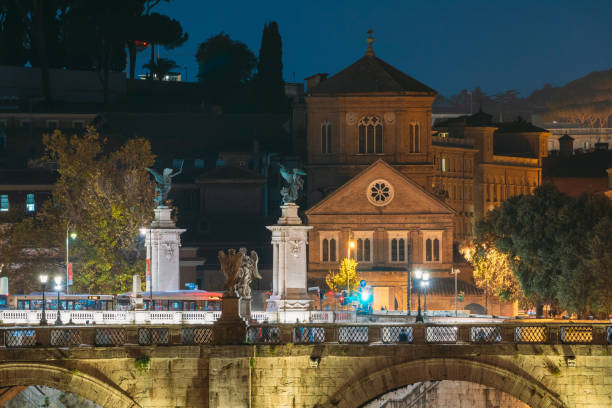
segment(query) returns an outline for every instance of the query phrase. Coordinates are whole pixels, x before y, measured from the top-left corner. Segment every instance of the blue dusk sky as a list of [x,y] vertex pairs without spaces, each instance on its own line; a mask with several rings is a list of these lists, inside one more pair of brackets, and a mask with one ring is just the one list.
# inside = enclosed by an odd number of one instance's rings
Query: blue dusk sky
[[[517,89],[523,97],[548,82],[554,85],[561,85],[595,70],[606,70],[612,68],[612,0],[514,0],[464,1],[436,0],[318,1],[241,1],[174,0],[169,3],[162,3],[154,10],[178,19],[189,34],[189,41],[176,50],[160,49],[160,57],[175,59],[190,82],[196,80],[197,70],[195,55],[200,43],[222,31],[245,44],[258,56],[263,26],[267,21],[278,21],[283,43],[284,80],[300,82],[309,75],[320,72],[334,74],[362,56],[366,48],[366,30],[374,29],[374,50],[377,56],[441,93],[448,96],[466,88],[481,86],[486,93],[493,94],[509,89]],[[137,72],[142,72],[150,53],[139,53]]]

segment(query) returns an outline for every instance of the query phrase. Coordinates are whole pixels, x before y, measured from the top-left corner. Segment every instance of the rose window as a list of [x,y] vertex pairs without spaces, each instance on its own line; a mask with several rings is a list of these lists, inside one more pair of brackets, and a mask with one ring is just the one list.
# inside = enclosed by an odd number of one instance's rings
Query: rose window
[[380,179],[374,181],[369,185],[366,193],[369,201],[373,204],[377,206],[382,206],[386,205],[393,199],[394,195],[394,190],[392,186],[389,182],[385,180]]

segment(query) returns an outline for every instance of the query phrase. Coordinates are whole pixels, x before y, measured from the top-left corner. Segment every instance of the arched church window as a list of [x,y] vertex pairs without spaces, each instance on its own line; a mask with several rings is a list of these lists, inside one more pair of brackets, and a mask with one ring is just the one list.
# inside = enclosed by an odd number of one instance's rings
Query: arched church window
[[322,242],[322,261],[325,262],[329,262],[329,243],[328,239],[323,239]]
[[433,241],[433,259],[435,262],[439,262],[440,260],[440,243],[438,239],[436,237]]
[[409,126],[409,130],[410,134],[409,133],[410,140],[409,147],[411,153],[416,153],[421,151],[420,146],[420,124],[417,122],[411,122]]
[[336,262],[336,240],[332,238],[332,239],[329,240],[329,258],[330,262]]
[[426,261],[432,262],[432,241],[431,239],[427,239],[426,242]]
[[332,134],[331,136],[332,126],[329,121],[324,121],[321,125],[321,153],[328,154],[332,152],[332,146],[331,148],[332,140]]
[[398,239],[395,238],[391,240],[391,261],[393,262],[397,262],[398,260]]
[[370,153],[383,154],[383,133],[382,120],[375,116],[366,116],[359,121],[358,128],[358,153],[363,154],[368,154]]

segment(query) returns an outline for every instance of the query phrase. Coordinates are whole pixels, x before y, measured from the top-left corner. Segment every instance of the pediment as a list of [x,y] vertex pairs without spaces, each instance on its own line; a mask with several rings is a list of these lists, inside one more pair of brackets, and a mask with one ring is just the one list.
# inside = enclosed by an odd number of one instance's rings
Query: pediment
[[399,172],[386,162],[380,159],[347,182],[321,201],[306,211],[306,216],[319,215],[344,214],[456,214],[452,208],[408,177]]

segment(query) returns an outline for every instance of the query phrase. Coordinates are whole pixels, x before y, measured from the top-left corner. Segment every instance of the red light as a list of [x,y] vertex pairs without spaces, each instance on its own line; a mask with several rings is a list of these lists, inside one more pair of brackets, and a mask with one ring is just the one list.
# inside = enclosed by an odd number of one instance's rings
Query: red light
[[333,291],[329,291],[328,294],[328,296],[333,296],[334,292],[333,294]]

